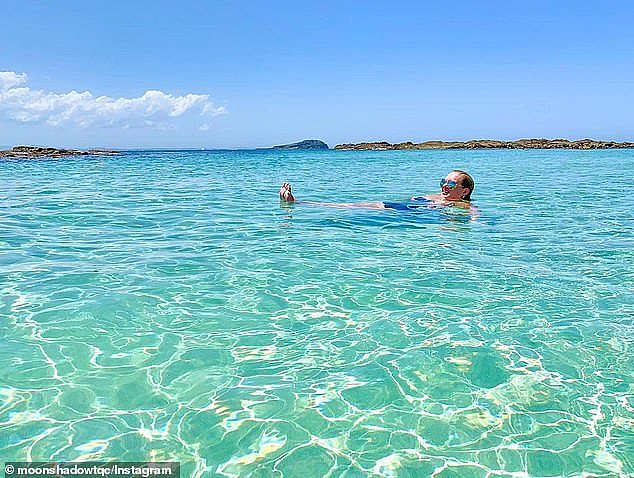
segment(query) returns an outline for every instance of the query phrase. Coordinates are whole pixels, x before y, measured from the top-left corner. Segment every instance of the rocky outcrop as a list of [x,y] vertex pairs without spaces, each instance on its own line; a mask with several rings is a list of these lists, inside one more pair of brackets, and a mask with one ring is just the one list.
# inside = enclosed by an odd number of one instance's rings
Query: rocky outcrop
[[320,150],[325,150],[330,149],[328,145],[322,141],[318,140],[306,140],[295,143],[275,146],[270,149],[274,149],[295,150],[301,149]]
[[61,149],[45,147],[23,146],[17,146],[5,151],[0,151],[0,158],[22,158],[26,159],[41,158],[57,158],[82,155],[115,155],[119,152],[111,150],[91,150],[83,151],[79,150]]
[[486,140],[473,140],[462,142],[429,141],[420,143],[406,142],[401,143],[375,142],[336,145],[334,149],[341,150],[414,150],[437,149],[601,149],[634,148],[634,142],[620,142],[585,139],[572,141],[565,139],[521,139],[514,141]]

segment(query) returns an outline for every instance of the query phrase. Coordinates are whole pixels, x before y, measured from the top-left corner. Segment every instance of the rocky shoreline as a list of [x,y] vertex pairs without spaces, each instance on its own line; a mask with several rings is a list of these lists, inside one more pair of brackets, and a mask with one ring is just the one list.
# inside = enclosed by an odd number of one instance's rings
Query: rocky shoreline
[[565,139],[522,139],[514,141],[486,140],[472,140],[464,142],[428,141],[420,143],[406,142],[393,144],[385,141],[379,142],[348,143],[336,145],[334,149],[339,150],[415,150],[438,149],[579,149],[583,150],[596,149],[609,149],[634,148],[634,142],[620,142],[585,139],[572,141]]
[[10,158],[15,159],[20,158],[24,159],[47,158],[58,158],[83,155],[115,155],[120,154],[116,151],[112,150],[88,150],[84,151],[80,150],[62,149],[46,147],[22,146],[16,146],[9,150],[0,151],[0,158]]

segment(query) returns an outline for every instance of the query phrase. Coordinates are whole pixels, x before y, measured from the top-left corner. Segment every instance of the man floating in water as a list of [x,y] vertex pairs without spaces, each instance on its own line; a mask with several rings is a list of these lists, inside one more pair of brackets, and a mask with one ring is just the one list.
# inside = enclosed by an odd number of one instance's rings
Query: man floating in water
[[[432,194],[424,196],[413,197],[405,201],[395,202],[338,203],[326,203],[302,201],[302,203],[330,207],[358,208],[373,209],[386,209],[407,210],[430,207],[445,206],[453,206],[468,209],[473,213],[477,212],[476,208],[471,203],[471,195],[475,186],[473,178],[467,172],[460,170],[454,170],[439,182],[441,190],[439,194]],[[293,203],[297,202],[292,192],[292,188],[289,182],[284,182],[279,192],[280,200],[286,203]]]

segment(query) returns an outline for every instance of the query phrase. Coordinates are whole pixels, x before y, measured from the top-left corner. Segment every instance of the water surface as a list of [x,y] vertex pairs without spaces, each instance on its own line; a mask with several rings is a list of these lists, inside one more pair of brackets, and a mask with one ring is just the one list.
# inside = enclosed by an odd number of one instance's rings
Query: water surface
[[[626,188],[634,173],[634,151],[527,151],[286,152],[282,151],[130,152],[117,157],[0,162],[0,449],[3,460],[61,460],[182,461],[185,476],[424,476],[451,477],[627,476],[634,473],[634,216]],[[301,206],[281,208],[276,194],[282,181],[290,180],[299,199],[348,202],[392,200],[437,191],[439,179],[454,167],[470,171],[477,182],[474,198],[483,215],[475,221],[456,210],[411,213]]]

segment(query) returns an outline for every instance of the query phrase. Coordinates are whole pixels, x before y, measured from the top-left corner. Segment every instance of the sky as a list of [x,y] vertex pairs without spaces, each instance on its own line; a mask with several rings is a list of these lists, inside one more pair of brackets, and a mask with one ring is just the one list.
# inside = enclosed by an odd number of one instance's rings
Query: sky
[[634,140],[634,6],[628,1],[434,2],[412,1],[168,1],[51,1],[5,0],[2,4],[2,29],[0,40],[0,147],[27,144],[67,147],[160,148],[243,148],[260,147],[318,138],[333,146],[342,142],[501,139],[536,137],[577,139]]

